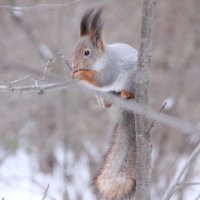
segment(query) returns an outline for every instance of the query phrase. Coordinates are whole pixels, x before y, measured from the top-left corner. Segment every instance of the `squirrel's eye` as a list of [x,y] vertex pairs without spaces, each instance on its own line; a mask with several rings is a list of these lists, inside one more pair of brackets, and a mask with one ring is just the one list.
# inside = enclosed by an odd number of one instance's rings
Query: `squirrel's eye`
[[87,48],[84,52],[84,56],[89,56],[90,54],[90,52]]

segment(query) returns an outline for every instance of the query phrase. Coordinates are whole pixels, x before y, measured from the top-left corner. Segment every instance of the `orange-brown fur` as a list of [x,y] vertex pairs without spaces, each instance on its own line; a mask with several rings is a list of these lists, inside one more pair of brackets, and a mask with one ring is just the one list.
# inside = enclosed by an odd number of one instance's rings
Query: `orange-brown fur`
[[81,69],[83,70],[78,70],[73,72],[73,77],[76,79],[78,79],[86,82],[95,86],[100,87],[100,85],[97,80],[96,77],[96,73],[98,73],[94,70],[87,70]]
[[125,199],[127,200],[130,196],[134,194],[135,188],[135,182],[136,178],[135,169],[135,130],[131,123],[133,123],[134,115],[133,113],[126,111],[121,111],[121,116],[119,120],[116,128],[114,131],[114,133],[111,146],[105,156],[104,161],[98,174],[95,179],[94,184],[98,195],[103,198],[110,200],[120,200]]

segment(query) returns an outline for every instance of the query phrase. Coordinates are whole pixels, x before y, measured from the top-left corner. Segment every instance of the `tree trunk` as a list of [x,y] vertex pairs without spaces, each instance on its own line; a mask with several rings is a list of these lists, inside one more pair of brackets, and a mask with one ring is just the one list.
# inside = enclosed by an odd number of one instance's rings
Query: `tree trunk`
[[[149,100],[149,78],[148,74],[152,47],[152,42],[153,24],[156,4],[156,0],[144,0],[143,7],[142,17],[141,40],[138,62],[136,80],[136,101],[144,104],[148,104]],[[136,128],[136,172],[137,176],[136,183],[136,200],[150,200],[150,193],[151,171],[151,138],[149,128],[149,123],[146,117],[142,115],[136,114],[135,122]]]

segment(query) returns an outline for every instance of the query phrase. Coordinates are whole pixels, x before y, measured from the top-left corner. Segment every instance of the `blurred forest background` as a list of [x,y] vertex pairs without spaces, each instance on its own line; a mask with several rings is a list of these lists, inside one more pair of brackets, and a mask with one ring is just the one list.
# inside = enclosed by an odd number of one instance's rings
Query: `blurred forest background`
[[[116,120],[115,109],[103,109],[96,102],[94,96],[74,87],[70,87],[64,90],[50,90],[41,95],[37,92],[17,93],[0,91],[0,199],[11,200],[17,199],[24,200],[32,200],[41,199],[49,183],[47,200],[95,200],[91,187],[91,182],[99,166],[103,155],[108,146],[112,130]],[[142,0],[101,0],[97,1],[93,0],[0,0],[0,82],[17,80],[27,74],[27,69],[35,69],[42,74],[48,59],[57,57],[56,61],[51,67],[52,73],[57,73],[69,79],[69,72],[63,60],[57,56],[59,50],[70,60],[73,47],[79,36],[79,23],[82,15],[87,8],[103,6],[104,34],[107,43],[122,42],[128,43],[138,49],[140,41],[140,33],[142,4]],[[160,0],[157,7],[156,20],[153,43],[153,52],[150,73],[150,95],[151,105],[158,111],[165,100],[168,102],[164,112],[190,122],[200,127],[200,55],[200,5],[199,0]],[[155,123],[152,133],[153,150],[152,155],[152,199],[156,200],[160,198],[176,172],[184,163],[198,142],[198,137],[194,135],[187,136],[171,128]],[[177,189],[171,199],[184,200],[200,199],[200,186],[196,185],[184,188]],[[184,182],[200,182],[200,162],[198,157],[184,178]],[[29,6],[25,9],[11,9],[1,5],[17,6]],[[35,84],[31,79],[20,83],[22,85]],[[34,7],[36,5],[54,3],[58,5]],[[57,6],[64,2],[63,6]]]

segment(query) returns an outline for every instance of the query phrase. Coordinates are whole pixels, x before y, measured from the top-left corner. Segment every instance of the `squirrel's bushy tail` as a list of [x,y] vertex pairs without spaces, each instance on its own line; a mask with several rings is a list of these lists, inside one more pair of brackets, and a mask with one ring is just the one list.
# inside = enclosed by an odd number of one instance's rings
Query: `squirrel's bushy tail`
[[110,200],[127,200],[134,195],[135,190],[136,178],[135,170],[136,154],[135,134],[135,130],[134,113],[132,112],[123,110],[121,111],[119,120],[114,131],[111,145],[106,154],[101,168],[98,174],[95,179],[94,183],[97,194],[103,199]]

